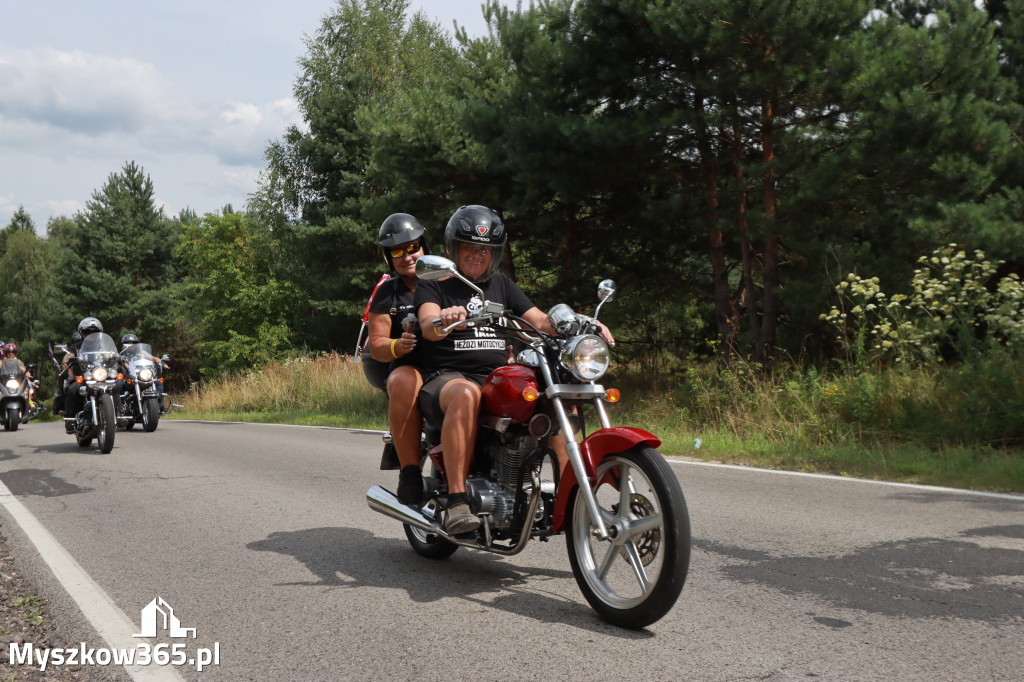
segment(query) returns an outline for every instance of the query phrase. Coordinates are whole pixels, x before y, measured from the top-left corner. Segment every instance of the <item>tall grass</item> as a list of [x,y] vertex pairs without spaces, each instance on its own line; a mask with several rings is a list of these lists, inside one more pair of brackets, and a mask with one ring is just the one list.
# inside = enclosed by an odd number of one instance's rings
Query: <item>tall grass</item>
[[[779,367],[770,378],[742,365],[732,372],[721,372],[710,362],[692,365],[681,378],[651,377],[619,366],[604,383],[622,389],[624,402],[609,407],[614,423],[644,427],[663,440],[662,453],[761,466],[993,490],[1024,491],[1024,353],[1006,352],[951,368],[870,369],[825,374],[813,368]],[[386,429],[386,399],[366,382],[360,367],[347,357],[333,354],[298,358],[250,374],[227,377],[193,387],[184,397],[185,409],[171,414],[182,417],[315,424]]]
[[301,356],[248,373],[229,375],[195,385],[183,396],[185,408],[175,416],[195,418],[229,418],[242,421],[273,421],[284,419],[294,423],[310,423],[369,428],[387,428],[387,403],[384,394],[368,384],[359,365],[353,362],[351,357],[331,353],[314,356]]

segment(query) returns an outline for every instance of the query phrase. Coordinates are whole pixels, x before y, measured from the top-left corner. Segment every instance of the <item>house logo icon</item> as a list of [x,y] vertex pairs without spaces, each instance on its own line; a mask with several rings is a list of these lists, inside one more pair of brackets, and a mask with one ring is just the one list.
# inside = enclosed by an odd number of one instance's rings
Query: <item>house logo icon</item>
[[156,637],[158,630],[165,630],[171,638],[182,638],[190,636],[196,638],[196,628],[186,628],[182,627],[179,619],[174,615],[172,607],[159,595],[141,610],[141,623],[142,633],[132,635],[137,638],[149,638]]

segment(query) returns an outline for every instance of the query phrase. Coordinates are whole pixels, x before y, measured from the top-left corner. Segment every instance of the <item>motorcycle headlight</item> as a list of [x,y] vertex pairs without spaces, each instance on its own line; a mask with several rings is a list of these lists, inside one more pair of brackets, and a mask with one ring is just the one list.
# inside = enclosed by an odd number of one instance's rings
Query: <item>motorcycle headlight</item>
[[8,389],[13,391],[19,389],[20,382],[15,379],[9,379],[5,384]]
[[602,337],[592,335],[581,335],[572,339],[565,347],[561,354],[560,359],[561,364],[575,376],[582,381],[595,381],[601,378],[606,372],[610,363],[609,347]]
[[142,381],[148,381],[152,380],[153,376],[153,370],[149,368],[144,368],[139,371],[138,375],[138,379]]
[[107,369],[103,367],[97,367],[92,370],[92,380],[97,381],[103,381],[107,379],[109,373]]

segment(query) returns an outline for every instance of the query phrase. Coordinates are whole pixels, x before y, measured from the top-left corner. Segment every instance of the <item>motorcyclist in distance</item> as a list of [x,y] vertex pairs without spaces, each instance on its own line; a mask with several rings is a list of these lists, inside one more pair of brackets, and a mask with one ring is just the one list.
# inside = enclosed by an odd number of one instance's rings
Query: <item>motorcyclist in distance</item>
[[64,411],[66,433],[74,433],[74,422],[66,420],[76,417],[83,407],[83,400],[75,384],[76,370],[74,361],[77,356],[82,341],[91,334],[103,332],[103,326],[97,318],[91,316],[82,319],[78,325],[77,332],[81,337],[79,341],[69,346],[62,362],[62,370],[67,369],[67,386],[65,390]]
[[[125,377],[129,376],[129,366],[131,357],[137,354],[150,360],[164,369],[170,369],[169,364],[165,362],[160,358],[154,355],[147,353],[141,353],[135,346],[141,342],[137,335],[132,333],[122,334],[120,351],[121,359],[121,363]],[[117,391],[119,396],[123,391],[125,380],[120,380],[117,384]],[[158,381],[156,387],[158,393],[163,393],[163,384]]]
[[5,375],[10,374],[19,374],[25,377],[29,380],[28,394],[30,407],[35,407],[35,391],[38,387],[38,381],[33,378],[32,374],[21,359],[17,357],[18,350],[16,345],[12,342],[3,345],[3,358],[0,362],[0,373]]
[[18,372],[26,376],[31,377],[31,373],[27,370],[25,363],[17,357],[17,346],[13,343],[8,343],[3,346],[3,359],[0,363],[0,372],[5,374]]

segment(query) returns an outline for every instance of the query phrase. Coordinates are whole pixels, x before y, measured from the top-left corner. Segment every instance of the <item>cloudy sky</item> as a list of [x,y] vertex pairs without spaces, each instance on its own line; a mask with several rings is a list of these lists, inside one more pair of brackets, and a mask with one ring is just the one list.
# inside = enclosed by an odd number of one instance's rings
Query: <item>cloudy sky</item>
[[[24,206],[42,235],[50,217],[75,214],[128,160],[137,163],[153,181],[157,203],[170,215],[188,206],[200,214],[218,210],[228,202],[240,209],[254,188],[267,140],[280,137],[288,124],[300,120],[291,94],[299,59],[305,52],[304,38],[315,34],[321,18],[337,5],[335,0],[17,0],[0,0],[0,227],[6,226],[19,206]],[[410,13],[420,10],[451,32],[454,21],[476,36],[486,33],[480,0],[409,0]]]

